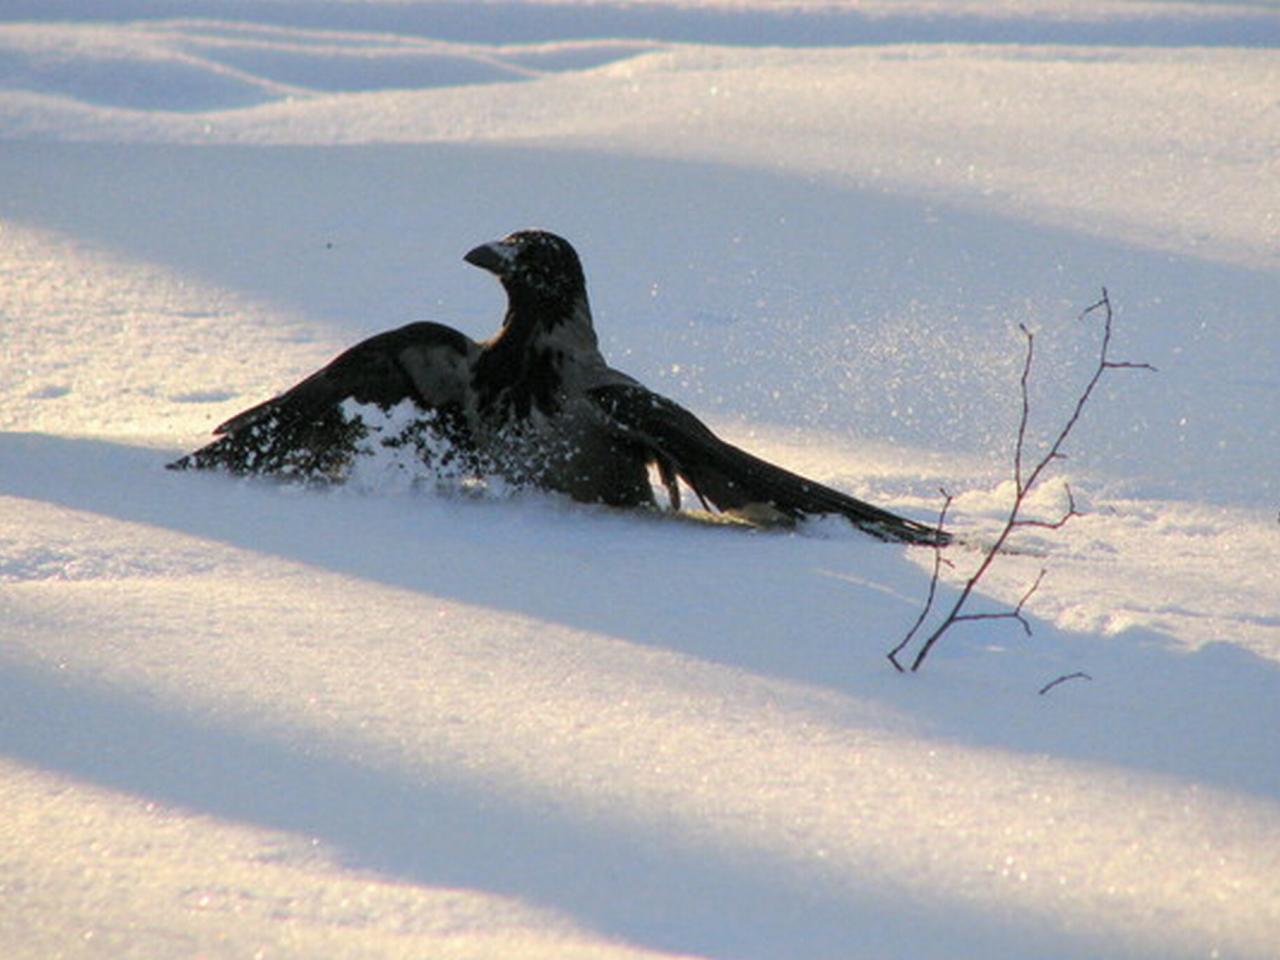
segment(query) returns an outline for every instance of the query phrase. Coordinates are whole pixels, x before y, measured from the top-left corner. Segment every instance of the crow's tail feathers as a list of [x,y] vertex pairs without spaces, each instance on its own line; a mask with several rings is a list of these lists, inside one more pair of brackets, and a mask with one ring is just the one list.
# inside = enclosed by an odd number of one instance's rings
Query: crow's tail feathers
[[791,519],[831,514],[843,516],[858,528],[882,540],[916,545],[944,546],[951,542],[951,536],[935,527],[907,519],[781,468],[720,439],[709,428],[683,407],[638,385],[611,385],[591,391],[594,398],[623,437],[644,447],[658,464],[664,478],[676,473],[701,499],[726,512],[763,504]]

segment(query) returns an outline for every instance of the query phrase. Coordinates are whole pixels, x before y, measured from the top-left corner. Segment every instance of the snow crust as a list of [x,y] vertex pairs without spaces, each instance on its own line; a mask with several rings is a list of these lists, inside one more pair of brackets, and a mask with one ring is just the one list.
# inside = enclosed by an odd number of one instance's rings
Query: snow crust
[[[0,873],[0,947],[11,957],[1271,957],[1280,924],[1280,317],[1280,113],[1277,3],[579,2],[117,2],[9,3],[0,30]],[[555,497],[442,489],[384,446],[345,487],[322,491],[162,470],[224,418],[292,384],[361,336],[422,318],[486,337],[501,319],[501,290],[459,258],[475,244],[532,224],[563,232],[582,253],[604,351],[618,366],[694,409],[736,442],[824,481],[925,520],[950,490],[957,530],[975,543],[992,536],[1007,505],[1024,322],[1036,332],[1031,449],[1060,422],[1097,358],[1097,320],[1079,316],[1105,285],[1116,308],[1117,355],[1159,368],[1109,374],[1058,468],[1086,515],[1023,540],[987,582],[980,609],[1009,609],[1043,567],[1049,574],[1028,607],[1034,634],[995,620],[950,635],[919,676],[897,676],[882,656],[917,616],[933,555],[879,545],[833,522],[781,533],[571,505]],[[385,436],[404,429],[404,411],[361,411]],[[1029,508],[1056,517],[1065,495],[1051,483]],[[943,600],[978,556],[958,548]]]

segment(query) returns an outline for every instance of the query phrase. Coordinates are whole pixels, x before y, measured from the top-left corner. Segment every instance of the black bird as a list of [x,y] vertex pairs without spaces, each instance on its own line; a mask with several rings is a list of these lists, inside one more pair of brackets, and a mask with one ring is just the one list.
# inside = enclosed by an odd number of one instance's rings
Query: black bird
[[942,546],[950,537],[929,526],[904,518],[783,469],[722,440],[689,411],[609,366],[598,348],[580,260],[569,242],[544,231],[526,230],[469,251],[465,260],[498,276],[510,301],[501,329],[489,341],[477,342],[448,326],[419,322],[363,340],[285,393],[241,413],[215,428],[218,440],[168,465],[173,469],[211,469],[339,483],[368,443],[369,428],[355,403],[388,410],[408,401],[414,414],[407,428],[379,440],[385,447],[412,444],[430,468],[477,476],[496,475],[514,483],[562,492],[578,500],[630,507],[655,504],[649,466],[654,466],[676,509],[682,480],[708,508],[794,520],[813,515],[836,514],[883,541]]

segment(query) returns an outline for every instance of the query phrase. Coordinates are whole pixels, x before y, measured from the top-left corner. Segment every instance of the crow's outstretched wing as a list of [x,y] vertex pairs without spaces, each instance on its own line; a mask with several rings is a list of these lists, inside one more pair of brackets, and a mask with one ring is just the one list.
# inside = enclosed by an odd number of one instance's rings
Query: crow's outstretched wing
[[344,403],[374,404],[385,410],[411,399],[425,414],[438,418],[441,431],[461,434],[465,429],[461,413],[471,361],[479,346],[459,332],[442,324],[416,323],[366,339],[340,354],[334,361],[283,393],[234,416],[213,430],[220,438],[168,465],[170,469],[218,469],[237,474],[277,475],[323,482],[340,478],[365,430],[343,411]]
[[635,384],[612,384],[593,388],[588,392],[618,433],[645,450],[657,464],[665,482],[672,486],[672,474],[680,476],[701,499],[723,510],[737,510],[762,503],[790,518],[829,514],[843,515],[858,528],[882,540],[923,545],[945,545],[950,537],[927,525],[906,519],[767,462],[720,439],[694,415],[672,401]]

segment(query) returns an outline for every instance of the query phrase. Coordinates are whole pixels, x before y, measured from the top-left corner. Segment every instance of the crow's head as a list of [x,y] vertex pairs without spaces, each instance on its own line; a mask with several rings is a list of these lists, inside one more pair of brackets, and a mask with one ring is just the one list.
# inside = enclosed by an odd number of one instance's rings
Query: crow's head
[[585,279],[580,261],[573,247],[565,240],[553,234],[539,230],[521,230],[497,241],[480,245],[466,254],[465,260],[496,275],[506,290],[513,306],[527,304],[572,310],[580,300],[585,301]]

